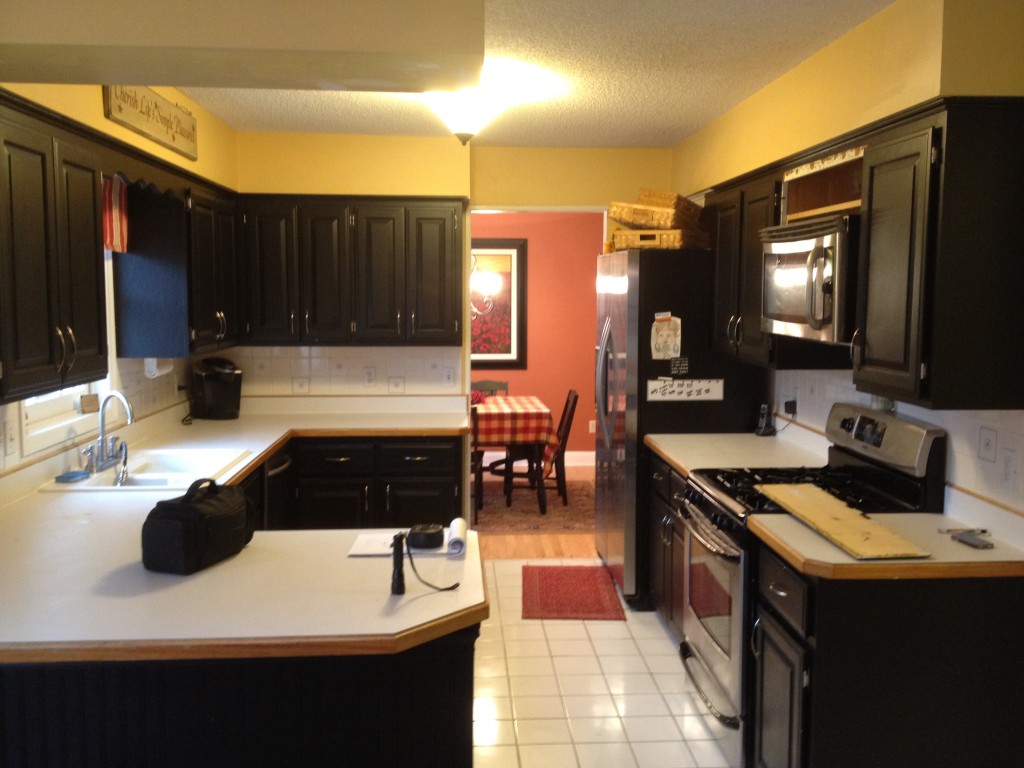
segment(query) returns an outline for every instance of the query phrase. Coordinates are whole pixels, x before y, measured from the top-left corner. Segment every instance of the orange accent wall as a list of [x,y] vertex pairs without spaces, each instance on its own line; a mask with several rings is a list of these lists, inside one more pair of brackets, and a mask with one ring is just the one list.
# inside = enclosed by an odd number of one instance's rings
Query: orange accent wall
[[527,242],[527,369],[492,370],[473,364],[471,378],[495,378],[509,381],[510,393],[537,395],[550,407],[557,422],[569,388],[576,388],[580,395],[567,449],[571,451],[593,451],[595,438],[589,432],[589,421],[594,418],[594,364],[596,300],[596,257],[603,249],[604,213],[550,212],[472,214],[471,233],[474,238],[525,238]]

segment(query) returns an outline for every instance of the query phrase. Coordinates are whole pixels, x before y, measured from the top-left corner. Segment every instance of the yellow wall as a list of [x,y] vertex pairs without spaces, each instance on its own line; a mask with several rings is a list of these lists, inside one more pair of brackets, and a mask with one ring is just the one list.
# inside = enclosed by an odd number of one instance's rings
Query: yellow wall
[[472,201],[473,206],[494,207],[535,206],[606,207],[611,200],[635,200],[639,187],[644,186],[666,190],[670,188],[672,149],[505,148],[480,146],[472,149],[471,158]]
[[261,133],[242,133],[238,135],[239,173],[238,191],[246,193],[288,193],[452,196],[469,196],[470,150],[452,136],[432,137],[359,136],[351,135]]
[[105,118],[103,114],[102,88],[97,85],[48,85],[3,83],[1,87],[133,146],[151,155],[233,190],[237,186],[238,166],[235,133],[230,127],[176,89],[164,87],[153,87],[154,91],[192,113],[197,119],[198,160],[193,161]]
[[1020,0],[945,0],[944,31],[942,53],[941,94],[946,95],[1024,95],[1024,54],[1021,49],[1024,38],[1024,3]]
[[697,133],[677,145],[673,158],[672,189],[687,196],[938,95],[942,55],[943,25],[942,0],[899,0],[759,91]]

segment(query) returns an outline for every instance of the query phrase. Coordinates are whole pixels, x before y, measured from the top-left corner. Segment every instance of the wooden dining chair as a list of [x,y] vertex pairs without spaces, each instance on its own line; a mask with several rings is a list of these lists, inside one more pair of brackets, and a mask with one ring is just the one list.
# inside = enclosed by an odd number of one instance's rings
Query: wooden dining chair
[[478,391],[490,396],[505,395],[509,395],[509,385],[508,381],[491,380],[480,380],[471,382],[471,390]]
[[479,445],[479,418],[476,406],[471,406],[471,461],[470,468],[474,483],[473,496],[472,524],[476,524],[476,515],[483,507],[483,495],[484,451]]
[[[499,474],[503,477],[506,506],[511,506],[512,491],[516,487],[525,487],[536,489],[536,467],[533,463],[533,455],[529,448],[522,446],[509,446],[506,451],[506,459],[490,463],[489,470],[495,474]],[[563,408],[557,431],[558,443],[551,457],[552,468],[551,477],[546,478],[545,482],[553,482],[553,487],[561,498],[564,505],[568,504],[564,456],[579,396],[575,389],[570,389]],[[528,462],[525,471],[515,472],[515,464],[522,461]]]

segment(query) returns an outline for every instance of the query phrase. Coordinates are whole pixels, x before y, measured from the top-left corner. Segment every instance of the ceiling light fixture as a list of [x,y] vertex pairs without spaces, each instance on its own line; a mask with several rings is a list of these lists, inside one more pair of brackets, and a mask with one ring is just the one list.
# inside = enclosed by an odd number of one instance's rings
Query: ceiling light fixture
[[516,60],[500,58],[485,58],[478,86],[455,91],[435,91],[418,94],[419,98],[440,117],[449,129],[464,145],[484,127],[509,107],[564,97],[570,90],[569,82],[563,77],[541,67]]

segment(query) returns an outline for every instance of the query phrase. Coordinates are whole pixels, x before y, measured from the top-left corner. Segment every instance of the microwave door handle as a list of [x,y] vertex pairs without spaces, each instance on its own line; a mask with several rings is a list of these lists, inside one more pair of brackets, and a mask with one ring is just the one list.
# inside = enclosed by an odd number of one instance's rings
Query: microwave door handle
[[[824,317],[818,317],[815,313],[814,303],[816,292],[816,284],[814,276],[814,266],[819,260],[822,264],[822,268],[824,272],[825,257],[824,248],[816,245],[809,253],[806,264],[806,317],[807,323],[813,330],[822,330]],[[824,305],[821,313],[825,314]]]

